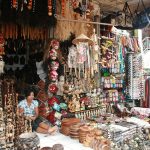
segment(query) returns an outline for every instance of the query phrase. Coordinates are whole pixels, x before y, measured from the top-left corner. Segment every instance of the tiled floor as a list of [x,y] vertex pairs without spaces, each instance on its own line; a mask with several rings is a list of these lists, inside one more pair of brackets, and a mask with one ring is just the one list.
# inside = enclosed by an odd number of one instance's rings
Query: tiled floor
[[78,140],[71,139],[70,137],[62,135],[63,134],[58,133],[55,135],[48,135],[48,136],[46,135],[37,133],[38,137],[39,135],[40,140],[40,144],[41,148],[46,146],[50,146],[51,147],[55,144],[62,144],[64,146],[64,150],[92,150],[91,148],[85,147],[81,144],[80,144]]

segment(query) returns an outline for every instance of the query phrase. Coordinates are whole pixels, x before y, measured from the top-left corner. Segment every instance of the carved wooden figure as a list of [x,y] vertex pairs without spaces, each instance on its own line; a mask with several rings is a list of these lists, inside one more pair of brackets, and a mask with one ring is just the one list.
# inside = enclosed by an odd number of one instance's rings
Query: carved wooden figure
[[9,119],[6,126],[6,142],[9,143],[13,143],[14,137],[14,124],[13,126],[12,121],[13,120]]

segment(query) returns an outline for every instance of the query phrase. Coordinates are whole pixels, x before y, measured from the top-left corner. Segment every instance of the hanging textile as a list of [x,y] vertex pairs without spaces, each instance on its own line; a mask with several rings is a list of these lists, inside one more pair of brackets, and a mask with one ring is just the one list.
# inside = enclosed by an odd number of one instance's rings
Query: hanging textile
[[145,101],[143,105],[144,105],[144,107],[150,108],[150,78],[148,78],[147,80],[146,78],[145,85]]

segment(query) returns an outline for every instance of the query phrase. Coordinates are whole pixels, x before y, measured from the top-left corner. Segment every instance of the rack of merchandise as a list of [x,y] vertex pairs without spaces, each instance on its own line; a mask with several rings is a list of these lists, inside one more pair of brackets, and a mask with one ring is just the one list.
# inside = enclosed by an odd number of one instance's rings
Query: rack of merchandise
[[[131,51],[127,53],[127,58],[126,56],[127,62],[127,66],[126,64],[127,69],[125,70],[127,70],[126,75],[127,73],[127,99],[132,102],[133,102],[132,105],[135,106],[138,99],[139,100],[143,100],[144,94],[144,84],[143,67],[143,62],[142,57],[140,53],[136,51]],[[141,105],[141,101],[140,103],[137,105]]]
[[103,93],[105,103],[114,103],[123,102],[124,98],[124,92],[123,94],[124,84],[124,70],[125,70],[123,54],[120,43],[119,38],[118,39],[116,35],[112,38],[102,37],[101,42],[101,59],[100,63],[101,75],[102,78],[101,78]]

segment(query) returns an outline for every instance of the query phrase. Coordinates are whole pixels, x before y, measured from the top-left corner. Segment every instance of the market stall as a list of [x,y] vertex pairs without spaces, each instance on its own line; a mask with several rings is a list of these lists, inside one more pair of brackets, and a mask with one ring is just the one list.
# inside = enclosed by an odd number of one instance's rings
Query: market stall
[[[77,149],[82,150],[86,149],[103,150],[148,150],[150,147],[150,109],[141,107],[144,100],[144,83],[142,57],[140,43],[138,36],[134,36],[133,32],[120,30],[113,26],[108,18],[104,15],[101,20],[102,11],[100,11],[101,5],[95,1],[80,1],[64,0],[60,1],[52,0],[45,1],[37,0],[22,1],[14,0],[6,0],[1,2],[2,8],[0,6],[2,23],[0,26],[0,54],[1,58],[0,79],[0,133],[0,149],[5,150],[26,150],[30,149],[39,150],[46,150],[50,149],[57,150],[73,150]],[[37,132],[33,132],[33,126],[34,120],[22,113],[19,113],[19,105],[20,101],[25,100],[24,95],[25,89],[31,87],[36,90],[33,100],[37,101],[37,107],[36,111],[42,121],[51,127],[57,127],[58,131],[54,135],[46,133],[42,134]],[[146,100],[148,104],[148,93],[146,90]],[[109,22],[100,22],[105,19]],[[12,11],[7,14],[8,10]],[[124,6],[128,6],[126,2]]]

